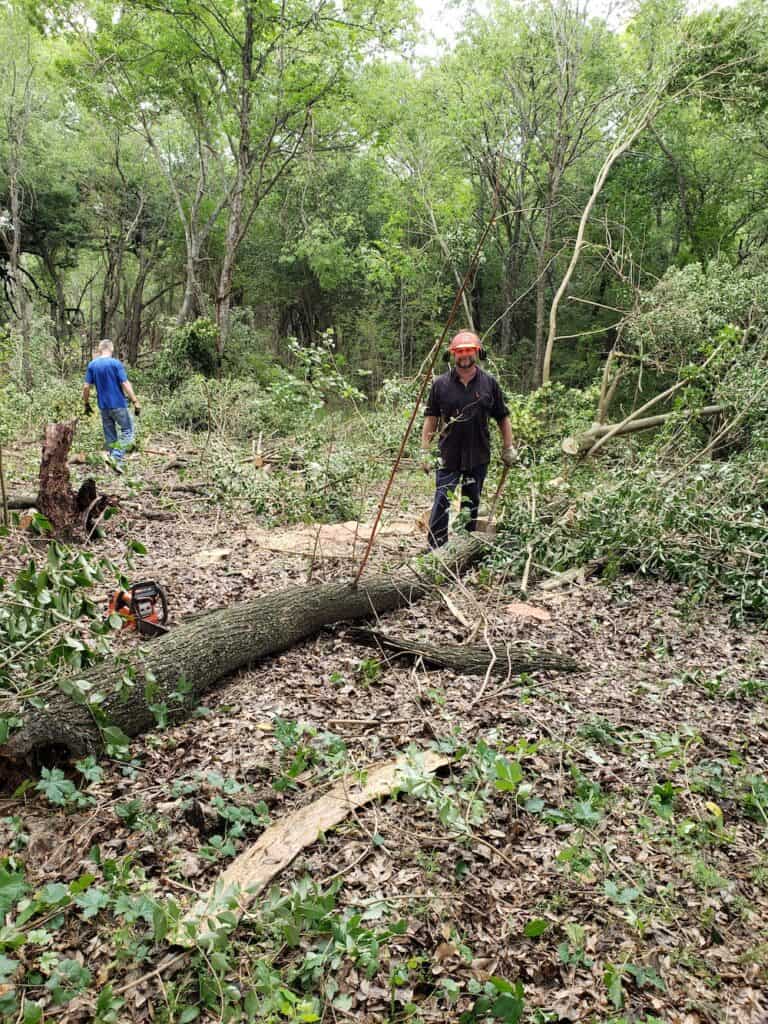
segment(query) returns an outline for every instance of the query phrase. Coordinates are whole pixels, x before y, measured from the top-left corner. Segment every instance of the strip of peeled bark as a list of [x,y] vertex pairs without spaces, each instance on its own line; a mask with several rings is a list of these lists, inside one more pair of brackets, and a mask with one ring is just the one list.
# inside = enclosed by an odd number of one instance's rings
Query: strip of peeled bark
[[[308,805],[289,813],[265,830],[255,843],[238,856],[224,871],[209,890],[174,928],[171,939],[174,944],[191,949],[221,929],[223,923],[217,916],[224,911],[227,929],[231,928],[269,883],[305,848],[314,843],[360,807],[374,800],[388,795],[397,787],[402,772],[408,768],[411,758],[403,754],[397,759],[369,766],[352,776],[346,776],[331,789]],[[419,773],[430,774],[451,762],[451,757],[424,750],[417,756]]]
[[[575,456],[587,454],[597,441],[613,432],[616,437],[661,426],[675,413],[666,413],[628,421],[617,429],[615,425],[596,424],[582,434],[566,437],[560,445],[564,453]],[[695,417],[708,417],[716,415],[724,411],[724,407],[719,405],[705,407],[691,414]]]
[[422,641],[414,641],[392,636],[380,631],[358,628],[350,631],[351,635],[380,646],[385,652],[419,658],[427,664],[445,668],[462,674],[484,676],[490,667],[492,676],[516,675],[539,670],[578,671],[581,666],[571,657],[528,645],[506,644],[494,645],[492,650],[482,643],[476,643],[471,646],[455,645],[437,645]]
[[[107,662],[79,675],[80,689],[104,697],[98,704],[101,728],[88,708],[62,693],[55,693],[42,711],[27,711],[23,726],[0,746],[0,760],[44,762],[100,751],[105,745],[104,728],[112,725],[131,738],[153,728],[157,723],[150,705],[166,704],[174,718],[184,717],[218,681],[257,660],[287,650],[331,623],[362,618],[389,611],[421,598],[447,575],[460,573],[480,556],[487,544],[480,535],[457,539],[419,564],[402,567],[397,575],[376,575],[363,579],[357,587],[347,582],[297,586],[197,616],[147,644],[143,644],[116,661]],[[126,675],[134,677],[127,697],[120,695]]]

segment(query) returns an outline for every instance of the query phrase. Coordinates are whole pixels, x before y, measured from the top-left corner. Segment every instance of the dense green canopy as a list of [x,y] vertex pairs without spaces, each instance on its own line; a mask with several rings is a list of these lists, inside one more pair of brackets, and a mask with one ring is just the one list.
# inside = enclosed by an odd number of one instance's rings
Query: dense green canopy
[[[0,72],[0,201],[2,224],[0,319],[14,329],[10,368],[29,379],[44,367],[36,352],[53,353],[59,370],[77,365],[95,337],[111,335],[129,362],[152,358],[166,316],[183,322],[204,314],[217,324],[217,359],[233,370],[254,349],[279,352],[288,336],[307,346],[331,330],[338,351],[378,379],[415,368],[443,324],[485,224],[495,218],[458,318],[472,323],[523,390],[540,383],[549,333],[555,379],[589,381],[613,345],[621,320],[668,269],[723,258],[735,267],[762,251],[765,241],[767,52],[764,3],[749,2],[688,17],[681,7],[644,2],[624,25],[589,16],[572,0],[495,1],[485,15],[469,14],[457,45],[427,59],[414,57],[418,11],[403,0],[357,0],[337,10],[306,0],[284,4],[201,0],[54,2],[25,1],[0,6],[0,44],[8,58]],[[578,257],[551,330],[550,309],[574,250],[581,219]],[[598,179],[589,216],[581,216]]]

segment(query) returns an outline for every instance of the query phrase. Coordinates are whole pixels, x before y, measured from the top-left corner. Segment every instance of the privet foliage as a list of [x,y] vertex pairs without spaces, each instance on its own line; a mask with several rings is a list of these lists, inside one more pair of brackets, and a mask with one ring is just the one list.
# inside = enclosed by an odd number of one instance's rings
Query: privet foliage
[[[653,409],[672,413],[662,429],[612,441],[595,460],[580,463],[560,454],[559,439],[589,427],[597,392],[541,391],[518,403],[512,414],[532,443],[507,493],[504,545],[507,559],[522,573],[529,559],[535,577],[589,564],[610,576],[622,571],[636,571],[683,583],[691,603],[711,594],[730,602],[734,618],[768,617],[768,531],[765,464],[768,447],[768,276],[762,267],[737,268],[715,260],[705,270],[697,265],[669,272],[629,320],[623,345],[641,356],[630,379],[635,389],[635,408],[650,396],[637,392],[646,364],[658,370],[655,391],[678,380],[682,385],[667,404]],[[697,420],[694,411],[707,404],[721,404],[725,411],[715,420]]]

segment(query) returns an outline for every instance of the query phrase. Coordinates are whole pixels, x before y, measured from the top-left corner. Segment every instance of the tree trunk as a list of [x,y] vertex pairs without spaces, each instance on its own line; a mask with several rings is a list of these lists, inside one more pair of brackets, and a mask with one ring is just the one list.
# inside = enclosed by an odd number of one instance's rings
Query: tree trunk
[[183,324],[195,320],[201,313],[200,291],[197,273],[200,260],[201,240],[196,231],[196,226],[185,227],[186,251],[185,274],[185,288],[180,308],[177,317],[177,322]]
[[139,248],[138,257],[139,264],[135,281],[131,292],[128,310],[128,321],[126,325],[126,356],[128,364],[135,367],[138,359],[141,335],[142,317],[144,309],[144,290],[152,262],[150,257],[143,248]]
[[443,667],[462,674],[484,676],[489,669],[494,676],[515,675],[539,670],[578,671],[579,665],[569,656],[526,645],[519,646],[508,644],[494,646],[492,652],[486,645],[475,643],[467,646],[453,645],[437,645],[421,641],[414,641],[392,636],[378,630],[359,628],[351,631],[351,636],[380,647],[387,653],[392,651],[394,656],[402,655],[414,658],[420,658],[427,664]]
[[[567,454],[576,456],[586,454],[598,440],[613,432],[614,436],[620,436],[661,426],[675,413],[666,413],[629,421],[619,426],[607,424],[594,424],[590,429],[579,435],[573,435],[564,439],[561,444],[562,451]],[[725,407],[721,405],[713,405],[696,410],[691,414],[697,417],[708,417],[716,415],[724,411]]]
[[123,249],[122,241],[108,237],[105,248],[105,258],[106,262],[100,299],[99,328],[99,339],[109,339],[113,338],[114,319],[120,303],[120,281],[122,270]]
[[250,172],[251,162],[251,94],[253,74],[254,28],[254,12],[252,0],[245,0],[245,28],[241,56],[241,70],[238,150],[236,155],[237,169],[235,185],[230,206],[223,261],[219,281],[216,304],[216,314],[218,330],[217,348],[221,360],[230,330],[230,318],[232,283],[237,252],[243,235],[243,214],[244,192]]
[[[431,566],[441,578],[459,573],[479,557],[487,546],[481,537],[470,536],[450,543],[415,570],[413,566],[397,575],[381,575],[364,578],[357,587],[348,582],[293,587],[195,617],[165,635],[78,676],[84,692],[105,697],[92,709],[59,692],[53,693],[43,711],[28,711],[22,728],[0,747],[0,761],[28,759],[39,762],[102,749],[111,739],[106,729],[115,727],[127,736],[135,736],[152,728],[157,723],[151,706],[165,704],[175,717],[182,717],[219,681],[254,661],[286,650],[318,632],[324,625],[386,612],[424,597],[435,585],[427,566]],[[129,695],[124,694],[126,675],[132,680]]]

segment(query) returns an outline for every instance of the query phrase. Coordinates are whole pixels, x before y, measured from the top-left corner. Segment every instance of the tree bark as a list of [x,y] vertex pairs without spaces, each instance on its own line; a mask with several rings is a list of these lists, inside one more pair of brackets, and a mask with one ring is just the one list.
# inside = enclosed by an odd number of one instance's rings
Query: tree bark
[[351,631],[351,636],[381,647],[385,653],[392,652],[394,656],[402,655],[421,659],[427,664],[449,669],[462,674],[484,676],[489,669],[494,676],[515,675],[539,670],[578,671],[579,666],[571,657],[528,645],[495,645],[492,650],[479,642],[467,646],[457,645],[437,645],[422,641],[413,641],[400,637],[395,637],[378,630],[359,628]]
[[[201,615],[172,629],[168,634],[78,676],[84,692],[105,698],[91,708],[62,693],[54,692],[43,710],[27,711],[24,725],[0,747],[0,760],[46,762],[102,749],[109,740],[106,727],[115,727],[131,738],[153,728],[157,722],[151,707],[165,703],[175,718],[183,717],[219,681],[259,659],[285,651],[333,622],[358,619],[385,612],[420,599],[436,586],[435,579],[457,574],[481,556],[487,545],[481,537],[470,536],[453,542],[417,566],[405,567],[396,575],[378,575],[364,578],[358,586],[348,583],[297,586]],[[128,696],[123,692],[126,675],[132,680]]]
[[57,533],[71,535],[74,531],[79,518],[75,495],[72,489],[67,459],[77,421],[73,421],[46,425],[39,476],[39,494],[35,503],[39,511],[48,518]]

